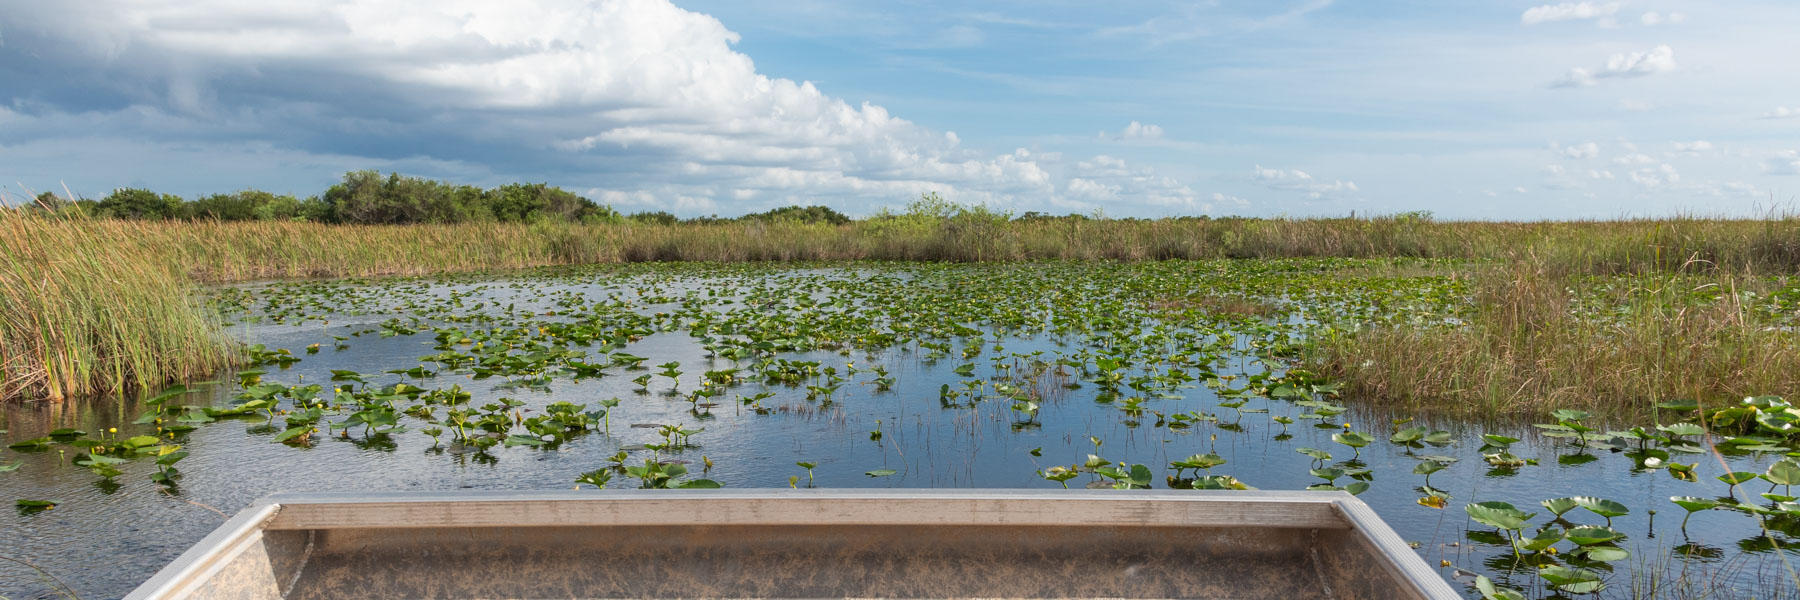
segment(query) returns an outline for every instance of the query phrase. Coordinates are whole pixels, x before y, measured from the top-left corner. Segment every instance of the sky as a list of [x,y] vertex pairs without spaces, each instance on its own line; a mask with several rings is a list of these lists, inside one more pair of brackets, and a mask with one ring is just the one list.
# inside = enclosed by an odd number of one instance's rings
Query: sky
[[1781,0],[1558,2],[1491,0],[1024,1],[618,0],[401,1],[397,0],[124,0],[85,2],[0,1],[0,189],[13,196],[46,190],[97,198],[123,186],[190,196],[252,188],[304,196],[319,194],[349,170],[376,169],[479,186],[545,181],[623,210],[730,216],[793,204],[822,204],[856,216],[901,207],[925,192],[1001,210],[1141,216],[1334,216],[1430,211],[1439,218],[1512,220],[1755,215],[1791,208],[1800,194],[1800,27],[1800,2]]

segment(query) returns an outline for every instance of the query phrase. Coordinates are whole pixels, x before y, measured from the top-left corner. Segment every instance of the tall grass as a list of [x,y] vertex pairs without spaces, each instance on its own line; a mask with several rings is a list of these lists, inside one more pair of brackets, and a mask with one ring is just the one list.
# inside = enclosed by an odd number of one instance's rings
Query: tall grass
[[[1136,260],[1303,257],[1439,257],[1512,261],[1529,254],[1533,273],[1514,286],[1550,285],[1554,278],[1588,274],[1800,273],[1800,219],[1729,220],[1694,218],[1573,222],[1438,222],[1410,217],[1363,219],[1202,219],[1118,220],[1068,218],[1016,220],[980,209],[901,214],[837,225],[758,221],[713,223],[579,225],[558,223],[359,226],[290,222],[231,222],[120,221],[48,216],[26,209],[0,213],[0,398],[64,398],[178,380],[231,363],[235,355],[219,332],[193,305],[194,285],[272,278],[398,275],[509,269],[548,265],[649,261],[895,260],[900,261]],[[1626,390],[1630,369],[1607,375],[1614,387],[1580,387],[1534,379],[1522,363],[1507,374],[1482,365],[1579,359],[1551,351],[1564,342],[1625,336],[1634,344],[1619,352],[1681,351],[1704,367],[1685,367],[1658,389],[1657,395],[1712,388],[1775,390],[1790,380],[1746,375],[1761,367],[1785,367],[1793,356],[1753,351],[1769,337],[1724,315],[1645,315],[1639,325],[1620,331],[1591,330],[1577,321],[1505,320],[1498,314],[1465,333],[1386,331],[1344,341],[1370,352],[1428,340],[1443,348],[1438,355],[1407,349],[1408,356],[1467,364],[1457,379],[1429,386],[1404,383],[1425,373],[1344,371],[1382,394],[1421,399],[1442,392],[1464,399],[1479,389],[1481,401],[1499,409],[1515,408],[1526,394],[1564,400],[1583,390]],[[1649,345],[1664,335],[1679,335],[1698,344],[1688,349]],[[1494,287],[1484,306],[1524,291]],[[1348,365],[1355,354],[1339,348],[1326,362]],[[1513,303],[1520,313],[1556,309],[1556,305]]]
[[37,219],[0,210],[0,398],[68,398],[193,377],[231,363],[234,357],[217,328],[194,303],[193,285],[163,247],[150,238],[137,235],[140,227],[128,223]]
[[1318,368],[1347,382],[1351,394],[1429,410],[1489,413],[1538,413],[1557,408],[1585,409],[1613,415],[1648,413],[1659,402],[1691,398],[1715,408],[1750,395],[1784,394],[1800,388],[1800,344],[1785,317],[1754,303],[1780,284],[1768,278],[1711,269],[1695,274],[1700,264],[1672,265],[1670,271],[1642,269],[1636,274],[1595,277],[1571,273],[1571,265],[1528,254],[1514,257],[1476,270],[1474,308],[1466,323],[1455,325],[1399,325],[1336,334],[1319,341],[1311,358]]
[[948,215],[903,215],[839,225],[757,221],[720,223],[585,225],[547,223],[531,225],[486,223],[394,226],[330,225],[301,222],[93,222],[157,250],[154,259],[179,262],[196,281],[219,282],[266,278],[407,274],[528,267],[555,264],[666,261],[894,260],[905,261],[1138,260],[1309,257],[1403,257],[1505,259],[1527,248],[1554,273],[1616,273],[1730,270],[1763,273],[1800,273],[1800,219],[1734,220],[1679,218],[1656,220],[1524,223],[1437,222],[1408,218],[1346,219],[1197,219],[1129,220],[1051,219],[1012,222],[992,213],[968,212]]

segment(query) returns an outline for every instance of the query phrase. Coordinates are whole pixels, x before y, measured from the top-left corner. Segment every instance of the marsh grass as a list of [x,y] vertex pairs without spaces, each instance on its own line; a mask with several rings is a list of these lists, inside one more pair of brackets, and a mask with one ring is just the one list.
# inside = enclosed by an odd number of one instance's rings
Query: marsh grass
[[31,218],[0,211],[0,397],[70,398],[195,377],[231,363],[235,359],[215,324],[204,316],[193,295],[194,285],[153,239],[138,235],[138,227],[124,222],[93,222]]
[[[976,207],[936,207],[839,225],[790,221],[588,225],[560,223],[363,226],[289,222],[106,221],[23,209],[0,210],[0,398],[66,398],[180,380],[232,363],[237,354],[193,302],[194,285],[281,278],[406,275],[503,270],[552,265],[656,261],[908,261],[1141,260],[1309,257],[1412,257],[1473,259],[1514,265],[1515,277],[1496,276],[1482,300],[1483,315],[1468,331],[1390,330],[1365,332],[1333,342],[1320,358],[1374,396],[1414,401],[1443,400],[1503,411],[1565,402],[1579,407],[1626,401],[1635,407],[1663,396],[1783,392],[1791,388],[1797,360],[1792,349],[1725,306],[1686,308],[1648,303],[1623,325],[1595,326],[1565,316],[1552,288],[1582,275],[1645,274],[1695,276],[1800,272],[1800,219],[1779,214],[1763,220],[1672,219],[1541,223],[1435,222],[1415,215],[1366,219],[1091,219],[1078,217],[1017,219]],[[1208,308],[1254,315],[1259,308],[1247,304]],[[1750,284],[1748,276],[1719,285]]]
[[1642,268],[1638,274],[1597,276],[1576,273],[1612,269],[1575,269],[1546,256],[1526,254],[1488,265],[1474,273],[1473,311],[1463,324],[1407,324],[1342,332],[1318,341],[1310,358],[1320,370],[1348,382],[1350,394],[1425,410],[1487,414],[1538,413],[1558,408],[1575,408],[1616,416],[1648,414],[1658,402],[1693,398],[1712,409],[1751,395],[1791,393],[1800,382],[1800,345],[1784,316],[1756,303],[1783,282],[1766,276],[1718,271],[1693,262],[1661,270]]

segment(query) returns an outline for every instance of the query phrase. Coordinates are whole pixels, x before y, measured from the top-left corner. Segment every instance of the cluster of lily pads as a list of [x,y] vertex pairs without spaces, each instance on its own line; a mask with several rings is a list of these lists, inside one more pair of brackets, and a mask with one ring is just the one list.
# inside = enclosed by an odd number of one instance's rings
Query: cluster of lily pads
[[[231,322],[318,332],[318,342],[286,349],[249,344],[229,405],[185,404],[189,389],[175,388],[146,400],[141,435],[123,437],[66,430],[11,444],[15,451],[75,448],[74,464],[108,481],[137,458],[155,462],[157,482],[175,487],[185,432],[220,420],[247,422],[250,433],[297,448],[333,438],[368,448],[392,448],[410,438],[444,454],[496,462],[505,448],[555,449],[585,437],[614,435],[613,414],[623,401],[679,402],[691,423],[618,424],[653,431],[660,441],[629,445],[591,470],[568,475],[574,484],[606,488],[622,476],[640,487],[717,487],[710,459],[685,460],[704,424],[725,408],[773,417],[800,405],[816,409],[896,393],[896,360],[943,366],[952,379],[935,386],[936,409],[967,412],[998,406],[1014,431],[1038,430],[1047,408],[1074,395],[1115,413],[1121,425],[1211,441],[1246,432],[1246,418],[1278,425],[1274,441],[1293,440],[1289,426],[1329,430],[1333,448],[1301,448],[1316,489],[1363,494],[1385,476],[1361,461],[1364,450],[1384,442],[1412,459],[1419,506],[1447,509],[1455,498],[1430,479],[1460,459],[1432,450],[1472,440],[1397,417],[1365,432],[1354,429],[1338,384],[1292,365],[1308,340],[1335,330],[1403,323],[1455,326],[1470,306],[1464,279],[1418,273],[1452,264],[1410,261],[1404,275],[1379,260],[1314,259],[1117,264],[951,265],[840,265],[828,270],[758,265],[641,265],[542,271],[501,282],[479,277],[279,283],[214,289],[212,303]],[[1677,481],[1699,483],[1701,453],[1778,456],[1795,452],[1800,413],[1778,397],[1762,397],[1710,412],[1691,402],[1665,403],[1649,426],[1602,430],[1586,412],[1557,410],[1536,432],[1568,446],[1557,462],[1577,466],[1603,452],[1622,452],[1642,471],[1663,471]],[[1481,527],[1470,539],[1509,549],[1506,568],[1529,567],[1549,586],[1564,593],[1600,592],[1605,565],[1630,557],[1611,521],[1631,509],[1596,496],[1544,500],[1550,519],[1533,529],[1534,514],[1500,501],[1467,501],[1463,512]],[[1119,488],[1251,489],[1211,447],[1161,466],[1106,459],[1101,438],[1089,435],[1093,450],[1072,463],[1036,469],[1047,485]],[[1800,482],[1800,463],[1782,457],[1759,473],[1726,473],[1732,497],[1677,496],[1670,501],[1686,511],[1731,510],[1764,522],[1800,521],[1800,503],[1775,489]],[[284,373],[317,353],[346,351],[370,338],[427,339],[431,349],[414,364],[374,373],[335,369],[325,382],[294,381]],[[532,399],[555,384],[617,377],[639,398]],[[1491,474],[1503,477],[1538,464],[1513,452],[1519,439],[1492,433],[1478,436]],[[705,366],[657,358],[632,346],[656,335],[686,335],[704,349]],[[1483,577],[1473,587],[1489,598],[1519,598],[1521,593]],[[1756,501],[1741,487],[1759,478],[1773,486]],[[806,486],[815,485],[814,461],[800,461]],[[49,509],[50,500],[23,499],[20,508]],[[1576,508],[1606,523],[1575,523]],[[869,477],[894,476],[893,469],[874,469]],[[883,443],[879,422],[868,438]]]

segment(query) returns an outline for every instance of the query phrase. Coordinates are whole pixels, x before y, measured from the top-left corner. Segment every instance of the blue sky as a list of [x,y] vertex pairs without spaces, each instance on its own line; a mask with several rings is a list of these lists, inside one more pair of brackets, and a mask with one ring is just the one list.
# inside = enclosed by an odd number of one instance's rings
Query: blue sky
[[1009,210],[1137,216],[1194,215],[1313,216],[1429,210],[1445,218],[1542,219],[1702,214],[1743,215],[1793,204],[1800,189],[1800,60],[1800,3],[1771,1],[1478,2],[1285,0],[1265,2],[859,2],[720,0],[520,0],[511,2],[336,0],[255,3],[215,0],[64,3],[0,0],[0,182],[10,192],[69,189],[89,198],[129,185],[190,196],[250,187],[300,195],[316,194],[350,169],[376,168],[479,185],[545,180],[623,209],[733,215],[789,204],[824,204],[861,216],[929,192]]

